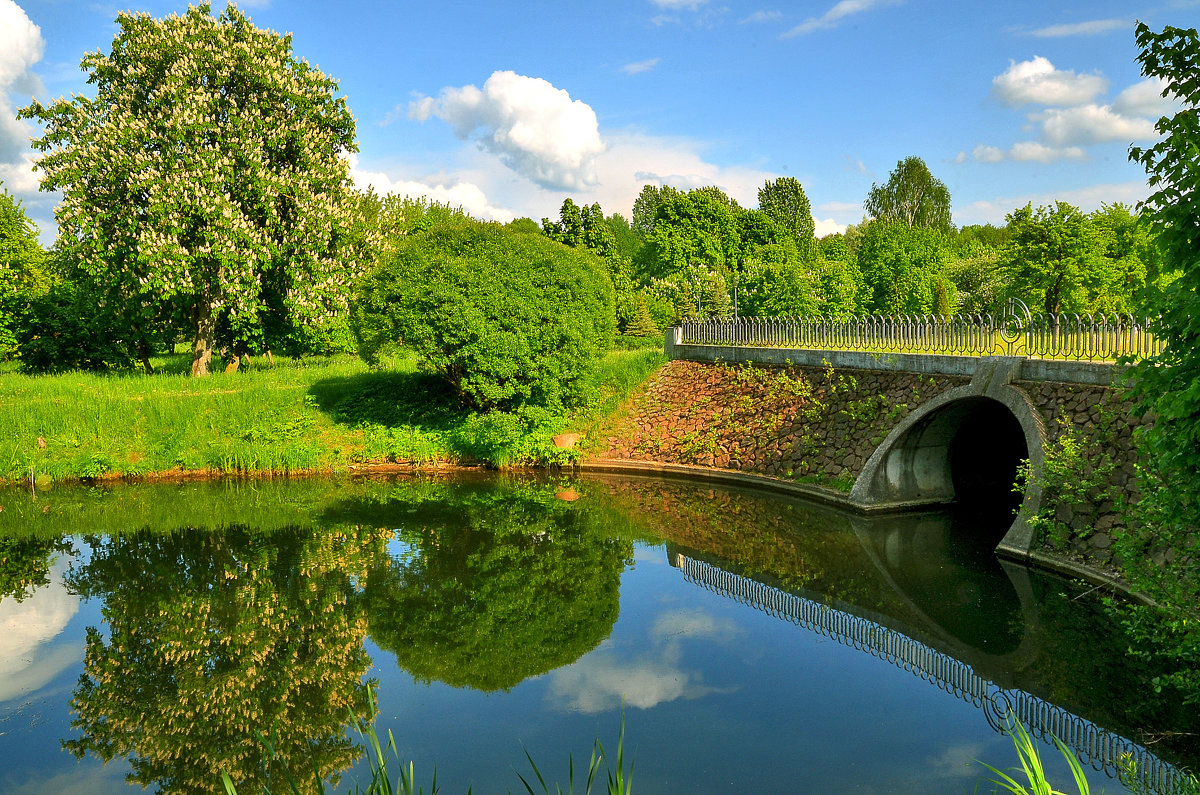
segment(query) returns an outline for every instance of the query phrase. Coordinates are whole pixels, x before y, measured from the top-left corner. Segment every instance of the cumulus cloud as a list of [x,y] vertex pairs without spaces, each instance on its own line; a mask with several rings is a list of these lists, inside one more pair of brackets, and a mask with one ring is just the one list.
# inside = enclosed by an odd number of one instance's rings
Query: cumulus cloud
[[506,223],[516,217],[515,213],[502,207],[498,207],[490,203],[484,190],[475,184],[455,179],[415,179],[393,178],[384,172],[359,168],[357,155],[350,155],[351,176],[357,188],[364,189],[370,186],[379,194],[391,194],[416,198],[421,197],[454,207],[460,207],[470,215],[479,219]]
[[1135,25],[1132,21],[1121,19],[1105,19],[1101,20],[1092,20],[1083,22],[1053,25],[1033,30],[1029,34],[1037,37],[1048,38],[1097,35],[1119,30],[1130,29]]
[[785,33],[783,37],[791,37],[807,34],[819,30],[837,27],[846,17],[882,7],[901,4],[904,0],[841,0],[820,17],[812,17]]
[[1157,135],[1153,123],[1148,119],[1126,117],[1116,113],[1107,105],[1088,104],[1079,107],[1063,108],[1051,108],[1034,117],[1042,123],[1042,137],[1051,145],[1060,147],[1092,144],[1110,141],[1129,142],[1139,140],[1153,140]]
[[1085,212],[1092,212],[1105,204],[1120,203],[1135,205],[1150,195],[1150,189],[1145,180],[1121,183],[1104,184],[1052,193],[1030,194],[977,202],[955,208],[954,220],[957,225],[982,224],[989,223],[999,225],[1005,224],[1005,216],[1016,208],[1031,204],[1035,206],[1051,205],[1056,201],[1063,201],[1078,207]]
[[1081,105],[1092,101],[1095,96],[1107,90],[1108,80],[1097,74],[1078,74],[1070,70],[1057,70],[1047,58],[1037,56],[1028,61],[1011,62],[1008,69],[993,79],[993,93],[1004,103],[1013,107],[1028,104],[1070,106]]
[[599,134],[597,118],[591,107],[543,79],[519,75],[511,71],[497,71],[490,76],[481,90],[474,85],[444,88],[438,98],[420,97],[409,105],[409,117],[423,121],[435,116],[447,122],[461,140],[474,139],[485,150],[495,155],[510,168],[538,185],[548,188],[576,191],[596,184],[594,161],[605,149]]
[[21,7],[11,0],[0,0],[0,165],[20,164],[29,147],[29,139],[33,132],[32,126],[15,118],[16,107],[9,92],[33,93],[41,87],[31,68],[43,57],[45,44],[39,27],[30,20]]
[[1160,78],[1148,78],[1125,89],[1118,95],[1112,104],[1112,111],[1123,116],[1151,118],[1157,119],[1162,116],[1170,116],[1182,109],[1182,103],[1173,95],[1163,96],[1167,89],[1167,82]]
[[654,58],[627,64],[621,67],[621,71],[629,75],[634,75],[651,70],[660,62],[660,58]]
[[[975,161],[985,163],[997,163],[1006,161],[1050,163],[1065,159],[1086,159],[1086,152],[1081,148],[1073,146],[1065,147],[1055,147],[1034,141],[1017,142],[1006,151],[998,147],[980,144],[971,153]],[[965,160],[964,156],[960,161]]]
[[847,228],[848,224],[839,223],[834,219],[820,219],[814,218],[814,236],[818,239],[827,235],[834,234],[841,234],[845,232]]

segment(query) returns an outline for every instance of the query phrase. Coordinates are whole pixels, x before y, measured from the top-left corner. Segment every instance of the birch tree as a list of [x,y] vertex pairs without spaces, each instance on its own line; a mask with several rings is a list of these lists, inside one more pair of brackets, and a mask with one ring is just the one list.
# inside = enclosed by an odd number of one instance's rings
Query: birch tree
[[243,345],[260,334],[263,316],[286,311],[297,323],[317,317],[344,302],[355,265],[340,262],[339,250],[350,233],[348,152],[356,151],[354,121],[336,81],[292,54],[291,37],[259,29],[232,5],[216,18],[206,3],[160,20],[143,13],[118,15],[119,32],[109,53],[90,52],[81,61],[96,95],[31,103],[20,115],[45,123],[44,135],[33,141],[44,190],[60,190],[63,198],[58,210],[59,248],[75,258],[94,279],[109,286],[128,311],[146,316],[170,309],[188,316],[194,335],[192,374],[207,374],[214,347]]

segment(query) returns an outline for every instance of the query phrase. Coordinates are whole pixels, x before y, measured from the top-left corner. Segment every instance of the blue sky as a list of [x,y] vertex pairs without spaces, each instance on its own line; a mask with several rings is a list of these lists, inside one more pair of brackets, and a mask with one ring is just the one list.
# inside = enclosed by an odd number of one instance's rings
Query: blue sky
[[[806,187],[821,234],[860,221],[865,194],[907,155],[919,155],[951,191],[955,223],[1000,223],[1014,207],[1062,199],[1091,210],[1104,202],[1135,202],[1148,194],[1144,171],[1127,160],[1128,145],[1153,141],[1152,121],[1173,109],[1139,72],[1133,26],[1138,19],[1155,28],[1200,26],[1200,0],[941,2],[930,0],[811,0],[777,3],[760,0],[618,0],[586,3],[558,2],[328,3],[256,0],[239,4],[258,26],[292,34],[294,51],[337,79],[357,120],[360,149],[353,168],[359,185],[457,203],[479,218],[554,217],[565,196],[629,216],[633,200],[646,182],[686,188],[717,184],[746,207],[756,206],[757,189],[768,179],[793,175]],[[121,9],[161,16],[186,9],[186,3],[150,1],[129,6],[73,0],[0,0],[0,177],[52,240],[54,195],[38,194],[27,142],[35,127],[12,116],[27,100],[88,91],[78,63],[86,51],[110,48]]]

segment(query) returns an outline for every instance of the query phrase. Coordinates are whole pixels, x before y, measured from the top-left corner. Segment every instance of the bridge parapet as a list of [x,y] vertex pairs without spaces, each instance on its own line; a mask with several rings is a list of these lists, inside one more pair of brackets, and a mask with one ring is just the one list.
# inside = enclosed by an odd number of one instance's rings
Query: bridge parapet
[[1142,358],[1162,353],[1162,342],[1151,332],[1152,322],[1126,314],[1032,313],[1020,299],[1011,299],[1002,313],[991,314],[863,316],[857,317],[825,317],[707,318],[686,320],[680,328],[679,342],[687,344],[806,350],[948,355],[955,356],[1018,356],[1040,359],[1113,362],[1122,357]]

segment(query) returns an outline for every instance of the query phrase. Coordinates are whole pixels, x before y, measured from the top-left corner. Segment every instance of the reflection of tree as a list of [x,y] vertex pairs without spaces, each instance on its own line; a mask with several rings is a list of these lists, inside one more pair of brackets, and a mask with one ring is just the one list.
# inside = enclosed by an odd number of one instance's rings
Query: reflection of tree
[[490,691],[508,689],[526,679],[574,661],[607,637],[618,615],[620,574],[632,557],[632,544],[586,527],[583,511],[553,498],[553,490],[530,484],[481,490],[444,488],[416,503],[392,502],[403,518],[396,521],[413,553],[391,558],[388,568],[372,573],[366,588],[373,640],[396,655],[400,665],[420,681],[438,680],[454,686]]
[[[362,645],[367,626],[357,586],[386,541],[383,533],[354,530],[258,532],[238,526],[220,531],[88,539],[95,549],[89,562],[70,574],[69,583],[81,596],[103,598],[107,633],[88,627],[85,669],[72,699],[73,727],[82,735],[63,744],[78,757],[90,752],[106,761],[125,754],[131,759],[131,780],[145,787],[155,782],[163,792],[222,791],[219,771],[226,770],[242,792],[258,791],[288,775],[301,782],[339,775],[360,753],[345,731],[350,712],[363,715],[366,709],[364,674],[371,663]],[[267,760],[255,732],[274,736],[274,758]]]
[[49,584],[49,570],[58,554],[70,554],[74,548],[63,538],[18,538],[5,536],[0,538],[0,600],[11,596],[19,603],[38,588]]

